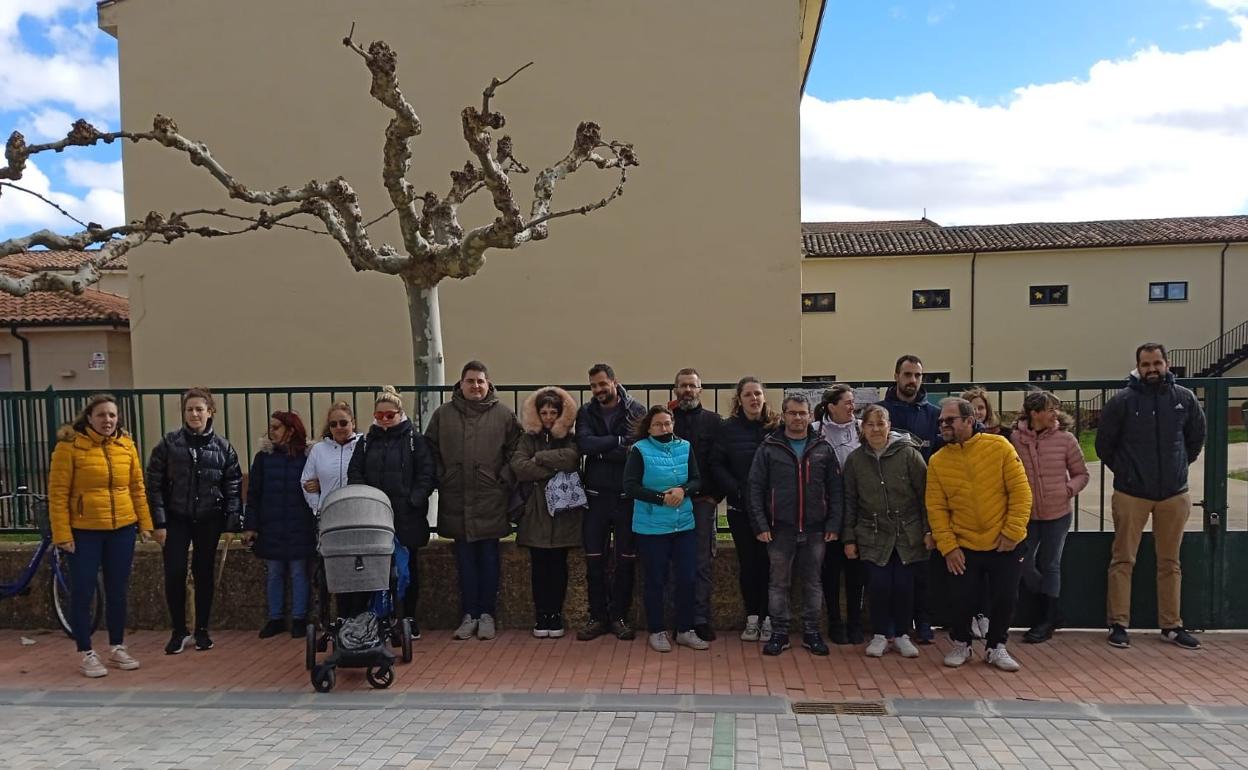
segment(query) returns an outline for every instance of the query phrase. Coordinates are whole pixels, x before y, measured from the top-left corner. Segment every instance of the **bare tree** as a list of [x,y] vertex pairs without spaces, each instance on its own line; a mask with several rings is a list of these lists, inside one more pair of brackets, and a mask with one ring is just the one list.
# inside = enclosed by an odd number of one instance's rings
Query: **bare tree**
[[[90,258],[70,274],[48,271],[19,276],[0,274],[0,291],[20,296],[36,290],[80,292],[100,279],[102,266],[151,239],[169,243],[186,236],[219,237],[281,226],[325,234],[337,242],[356,271],[372,270],[401,277],[407,292],[416,384],[437,385],[446,383],[437,285],[445,278],[468,278],[481,270],[488,249],[514,249],[527,242],[547,239],[551,220],[601,209],[623,193],[628,168],[639,164],[631,143],[603,140],[598,123],[584,122],[577,127],[569,153],[535,175],[533,199],[526,217],[513,193],[511,175],[530,171],[514,155],[511,136],[494,136],[505,124],[505,117],[490,106],[497,90],[533,63],[526,64],[504,79],[493,78],[483,92],[480,107],[468,106],[461,111],[463,136],[474,159],[450,174],[450,187],[443,196],[431,190],[421,194],[407,178],[411,157],[410,143],[422,130],[420,118],[399,88],[396,53],[382,40],[363,48],[353,41],[354,26],[342,44],[362,58],[371,76],[370,94],[393,113],[384,134],[382,178],[393,208],[370,221],[363,215],[355,189],[344,177],[257,191],[239,181],[210,152],[206,145],[183,136],[172,119],[157,114],[150,132],[102,132],[80,119],[64,139],[52,143],[29,145],[18,131],[11,134],[5,148],[6,166],[0,167],[0,195],[9,190],[38,195],[18,185],[30,156],[122,140],[153,142],[184,155],[192,165],[203,168],[226,189],[232,199],[262,207],[256,215],[243,215],[216,208],[149,214],[143,219],[109,228],[76,220],[82,229],[68,236],[45,230],[0,242],[0,257],[37,247],[88,251]],[[553,199],[557,184],[586,164],[619,172],[615,187],[603,199],[570,208],[555,209]],[[459,207],[475,193],[486,190],[497,214],[491,222],[467,229],[459,222]],[[368,227],[397,213],[403,248],[371,241]],[[317,217],[324,229],[306,227],[289,221],[303,214]],[[217,216],[247,223],[229,230],[209,224]],[[427,416],[432,402],[423,398],[420,411]],[[67,216],[69,212],[40,196]]]

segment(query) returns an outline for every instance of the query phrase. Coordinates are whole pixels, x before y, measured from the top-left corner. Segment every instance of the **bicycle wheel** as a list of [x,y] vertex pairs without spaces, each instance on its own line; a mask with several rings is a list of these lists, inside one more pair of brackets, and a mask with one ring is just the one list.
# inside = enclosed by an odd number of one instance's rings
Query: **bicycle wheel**
[[[49,582],[49,605],[52,610],[53,619],[65,633],[72,638],[73,634],[71,617],[70,580],[68,558],[58,549],[53,549],[51,560],[51,574]],[[97,576],[96,592],[91,614],[90,630],[92,634],[98,627],[104,612],[104,588],[102,578]]]

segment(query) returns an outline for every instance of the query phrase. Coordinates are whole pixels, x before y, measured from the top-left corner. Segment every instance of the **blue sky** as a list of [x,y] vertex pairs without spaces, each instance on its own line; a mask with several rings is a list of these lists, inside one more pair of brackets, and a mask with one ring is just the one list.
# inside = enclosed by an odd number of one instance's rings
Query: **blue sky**
[[[918,217],[924,211],[941,224],[962,224],[1247,213],[1248,204],[1248,0],[977,0],[918,2],[878,0],[830,0],[802,108],[802,203],[806,220],[862,220]],[[0,135],[19,128],[32,143],[60,137],[74,117],[86,117],[102,128],[119,128],[115,40],[96,29],[95,0],[0,0]],[[123,219],[120,148],[111,146],[38,158],[21,184],[40,190],[84,219],[113,225]],[[46,227],[68,230],[74,226],[44,204],[10,190],[0,196],[0,239]]]

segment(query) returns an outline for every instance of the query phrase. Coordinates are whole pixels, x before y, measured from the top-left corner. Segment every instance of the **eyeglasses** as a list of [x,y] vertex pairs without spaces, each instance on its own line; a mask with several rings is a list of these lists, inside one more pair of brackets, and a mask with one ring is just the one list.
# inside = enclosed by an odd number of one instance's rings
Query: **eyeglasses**
[[332,429],[341,427],[344,428],[351,426],[351,421],[347,419],[334,421],[332,420],[328,422],[328,426]]
[[960,415],[955,417],[946,417],[938,418],[938,424],[942,426],[947,425],[952,425],[958,420],[963,419]]
[[377,411],[373,413],[376,420],[383,421],[388,421],[397,418],[400,413],[396,411]]

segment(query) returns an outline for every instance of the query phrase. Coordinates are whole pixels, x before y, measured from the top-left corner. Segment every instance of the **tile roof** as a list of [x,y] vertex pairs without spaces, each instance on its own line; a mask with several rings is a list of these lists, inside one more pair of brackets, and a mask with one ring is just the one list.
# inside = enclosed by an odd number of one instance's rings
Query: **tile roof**
[[[0,257],[0,267],[7,267],[30,272],[45,270],[73,270],[89,259],[89,254],[79,251],[62,251],[36,250]],[[116,258],[104,266],[104,270],[126,270],[128,266],[128,258],[126,254]]]
[[918,230],[930,228],[940,228],[938,224],[928,219],[924,218],[917,220],[895,220],[852,222],[805,222],[801,225],[803,234],[810,233],[841,233],[867,231],[899,231]]
[[[64,292],[33,292],[23,297],[17,297],[0,292],[0,326],[72,326],[98,324],[129,324],[129,303],[127,298],[93,289],[88,289],[78,296]],[[16,271],[8,270],[9,274],[21,274]]]
[[[906,228],[903,222],[881,222],[877,229],[860,229],[861,223],[838,223],[849,227],[837,229],[837,223],[811,223],[802,225],[803,251],[809,257],[890,256],[1142,246],[1230,242],[1248,242],[1248,215],[1233,216],[1039,223],[943,227],[932,224]],[[910,224],[920,223],[928,220],[913,220]]]

